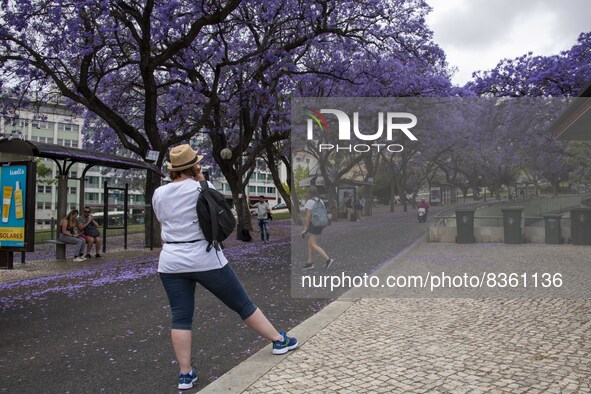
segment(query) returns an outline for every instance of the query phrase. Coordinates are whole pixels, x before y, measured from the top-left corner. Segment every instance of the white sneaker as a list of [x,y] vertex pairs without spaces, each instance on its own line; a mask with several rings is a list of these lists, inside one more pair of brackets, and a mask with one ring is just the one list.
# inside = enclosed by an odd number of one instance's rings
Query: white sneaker
[[73,260],[75,262],[82,262],[86,260],[85,258],[81,256],[76,256],[78,257],[74,257]]

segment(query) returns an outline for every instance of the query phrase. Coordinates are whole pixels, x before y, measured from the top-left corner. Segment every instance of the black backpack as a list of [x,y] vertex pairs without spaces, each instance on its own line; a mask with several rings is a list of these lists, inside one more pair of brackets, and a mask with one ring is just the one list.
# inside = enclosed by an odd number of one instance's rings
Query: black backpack
[[201,190],[197,201],[196,208],[200,226],[208,245],[206,251],[209,252],[213,246],[217,251],[223,249],[222,241],[226,239],[234,230],[236,226],[236,220],[223,195],[218,191],[209,187],[207,181],[200,181]]

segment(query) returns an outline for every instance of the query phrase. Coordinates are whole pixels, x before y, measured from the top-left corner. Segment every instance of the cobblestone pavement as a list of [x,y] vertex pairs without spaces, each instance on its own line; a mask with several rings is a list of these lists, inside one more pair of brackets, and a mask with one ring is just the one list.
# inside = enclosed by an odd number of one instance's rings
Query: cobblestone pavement
[[[554,261],[558,270],[570,271],[562,286],[572,287],[580,297],[556,297],[554,292],[519,293],[514,297],[501,296],[502,289],[496,288],[498,297],[486,297],[480,292],[474,293],[475,297],[451,298],[425,298],[424,291],[388,294],[385,290],[372,295],[356,290],[351,291],[300,326],[292,330],[292,334],[303,339],[300,348],[277,360],[271,356],[268,348],[253,356],[251,367],[248,360],[206,388],[204,392],[289,393],[591,393],[591,297],[580,296],[590,293],[578,291],[582,285],[589,285],[590,248],[567,245],[520,245],[488,244],[466,245],[422,243],[387,264],[375,274],[383,278],[408,266],[414,267],[413,273],[437,268],[446,270],[455,265],[465,268],[469,261],[483,261],[490,272],[515,267],[530,268],[530,273]],[[244,379],[248,370],[260,372],[256,378]]]
[[429,392],[470,393],[498,392],[517,393],[591,393],[591,324],[589,320],[591,300],[553,300],[389,299],[360,299],[337,319],[313,337],[244,392],[249,393],[318,393],[328,392],[351,393],[425,393]]

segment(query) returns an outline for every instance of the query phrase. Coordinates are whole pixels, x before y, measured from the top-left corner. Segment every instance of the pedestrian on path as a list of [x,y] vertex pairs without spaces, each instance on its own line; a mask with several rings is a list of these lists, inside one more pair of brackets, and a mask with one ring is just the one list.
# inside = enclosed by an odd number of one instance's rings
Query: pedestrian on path
[[78,218],[77,224],[78,228],[81,232],[81,237],[85,239],[87,244],[87,253],[85,257],[87,259],[91,259],[91,250],[93,245],[95,245],[95,258],[101,258],[100,252],[101,244],[100,232],[98,229],[98,223],[94,219],[91,213],[91,208],[87,205],[83,210],[83,217]]
[[350,220],[353,212],[353,203],[352,198],[349,192],[345,192],[344,197],[344,205],[346,213],[347,219]]
[[[303,238],[308,234],[308,252],[307,263],[304,267],[304,270],[309,270],[314,268],[313,257],[314,252],[318,253],[325,261],[325,269],[328,269],[334,261],[334,259],[330,258],[323,249],[318,244],[318,237],[321,233],[324,227],[317,227],[312,224],[312,211],[317,207],[316,209],[324,207],[326,215],[326,208],[323,201],[319,197],[317,193],[317,189],[313,184],[309,187],[307,199],[305,204],[306,214],[304,229],[301,234]],[[316,204],[321,204],[321,206],[317,206]]]
[[360,213],[361,217],[365,217],[365,210],[366,202],[364,197],[362,195],[359,201],[360,209]]
[[[192,326],[194,310],[195,287],[198,282],[230,308],[239,314],[245,324],[257,333],[273,343],[272,354],[283,354],[298,347],[297,339],[289,337],[282,331],[277,331],[251,300],[222,252],[212,248],[208,251],[204,236],[199,225],[196,206],[200,191],[199,181],[204,180],[198,162],[203,158],[186,144],[171,148],[169,153],[170,163],[168,167],[172,182],[158,188],[153,194],[152,205],[156,216],[161,225],[162,250],[159,258],[158,271],[169,300],[172,317],[171,336],[173,346],[180,370],[178,389],[190,389],[197,380],[197,373],[191,364],[192,340]],[[214,188],[210,182],[209,187]]]
[[74,256],[73,261],[80,262],[87,260],[84,256],[84,247],[86,243],[85,239],[77,234],[76,230],[78,214],[78,210],[74,209],[69,212],[67,216],[60,221],[60,232],[57,240],[67,244],[75,245],[74,250]]
[[[270,209],[269,204],[265,201],[265,197],[261,195],[260,200],[256,205],[257,211],[257,216],[260,233],[260,237],[261,241],[265,242],[269,242],[270,238],[269,227],[269,219]],[[264,237],[266,233],[266,238]]]

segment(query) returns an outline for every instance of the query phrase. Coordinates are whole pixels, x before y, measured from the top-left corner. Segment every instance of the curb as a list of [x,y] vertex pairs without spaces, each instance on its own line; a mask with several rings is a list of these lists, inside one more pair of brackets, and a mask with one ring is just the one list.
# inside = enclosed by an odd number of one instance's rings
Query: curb
[[[259,351],[198,392],[207,394],[226,393],[241,393],[257,381],[271,369],[283,361],[289,354],[280,356],[272,355],[271,350],[272,346],[269,344]],[[298,339],[300,348],[307,341],[338,318],[362,298],[355,296],[355,289],[351,289],[317,313],[288,332]],[[373,274],[377,275],[391,264],[405,257],[424,242],[427,238],[427,234],[424,235],[405,248],[377,269]]]
[[[269,344],[249,358],[223,375],[218,379],[206,386],[200,393],[208,393],[212,394],[221,393],[241,393],[257,381],[271,369],[285,359],[289,354],[278,356],[271,353],[272,346]],[[340,300],[338,299],[325,307],[315,315],[309,318],[290,331],[290,335],[298,338],[299,347],[335,320],[353,305],[358,300]]]

